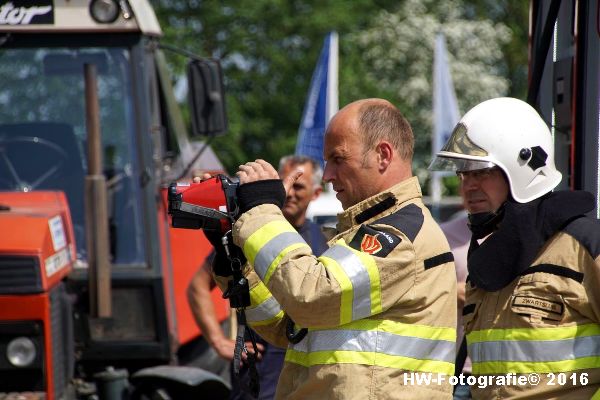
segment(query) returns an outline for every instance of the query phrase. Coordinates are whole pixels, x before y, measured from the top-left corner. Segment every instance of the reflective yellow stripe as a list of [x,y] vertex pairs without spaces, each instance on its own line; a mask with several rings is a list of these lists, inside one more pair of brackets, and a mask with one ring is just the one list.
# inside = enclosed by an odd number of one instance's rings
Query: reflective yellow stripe
[[532,373],[565,372],[584,369],[600,367],[600,324],[587,324],[559,327],[537,328],[494,329],[470,332],[467,336],[468,349],[472,362],[473,374],[518,373]]
[[280,263],[281,259],[294,250],[303,247],[309,247],[305,244],[301,243],[297,243],[284,248],[281,252],[277,257],[273,259],[273,260],[269,266],[263,280],[264,284],[268,284],[272,275],[275,271],[277,267]]
[[279,313],[271,318],[259,321],[248,321],[248,323],[250,327],[270,325],[276,323],[278,321],[283,319],[285,314],[283,310],[282,309]]
[[305,339],[294,345],[290,345],[286,354],[286,360],[307,367],[322,364],[348,363],[379,366],[404,370],[419,371],[450,374],[454,372],[454,363],[456,344],[456,328],[417,325],[385,320],[363,319],[339,327],[326,329],[310,329]]
[[310,248],[302,238],[287,221],[279,220],[268,222],[251,235],[243,245],[243,251],[250,264],[254,266],[257,273],[263,282],[267,284],[282,259],[292,251],[304,247],[310,252]]
[[[364,319],[349,323],[339,327],[329,328],[332,330],[337,330],[341,329],[346,330],[376,330],[391,333],[399,335],[408,336],[426,339],[440,340],[456,342],[456,328],[440,327],[412,324],[408,324],[389,320]],[[309,330],[313,330],[311,327]]]
[[250,290],[251,306],[246,309],[246,315],[247,321],[250,326],[259,326],[272,324],[283,318],[284,313],[277,301],[274,298],[268,289],[261,281]]
[[272,239],[283,232],[297,233],[288,221],[282,220],[275,220],[264,225],[252,234],[249,237],[243,245],[243,252],[249,262],[253,265],[256,256],[262,247]]
[[352,312],[353,298],[352,283],[340,265],[335,260],[325,256],[322,256],[318,258],[324,265],[329,272],[331,272],[334,278],[340,286],[341,292],[340,326],[352,321]]
[[366,268],[370,279],[371,285],[371,315],[380,313],[382,312],[381,293],[381,288],[379,271],[376,264],[375,259],[369,254],[358,251],[349,247],[361,260],[363,264]]
[[478,375],[505,373],[533,373],[566,372],[584,369],[598,369],[600,366],[600,357],[585,357],[577,359],[557,361],[535,362],[492,361],[490,362],[472,363],[472,370],[473,374]]
[[273,295],[271,293],[264,283],[259,281],[250,291],[251,306],[256,306],[265,301]]
[[382,312],[381,291],[380,277],[376,262],[371,255],[358,251],[348,246],[344,240],[340,239],[318,259],[325,267],[339,284],[341,289],[340,325],[374,315]]
[[509,341],[517,340],[521,341],[534,340],[555,340],[570,339],[574,337],[579,337],[600,335],[600,325],[596,324],[589,324],[585,325],[577,325],[562,327],[533,328],[497,329],[480,330],[472,332],[466,335],[470,344],[479,342],[508,340]]
[[430,326],[413,324],[408,324],[386,320],[380,321],[364,319],[366,320],[356,321],[349,325],[354,329],[369,329],[367,330],[378,329],[387,332],[402,335],[408,335],[421,338],[428,339],[451,341],[456,342],[456,328]]
[[437,373],[441,373],[450,375],[454,373],[454,363],[431,360],[422,360],[399,356],[388,355],[376,352],[333,351],[324,351],[308,353],[299,352],[292,349],[288,349],[285,358],[286,361],[308,367],[319,365],[346,364],[353,364],[370,365],[405,370]]

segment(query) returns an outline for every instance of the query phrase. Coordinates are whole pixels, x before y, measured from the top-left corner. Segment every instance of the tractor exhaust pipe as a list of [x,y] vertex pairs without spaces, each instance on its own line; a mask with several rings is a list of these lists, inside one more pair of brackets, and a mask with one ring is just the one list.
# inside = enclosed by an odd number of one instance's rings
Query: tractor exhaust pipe
[[96,72],[96,67],[92,64],[84,64],[86,113],[88,173],[85,179],[85,220],[88,255],[88,268],[90,315],[97,318],[107,318],[111,316],[111,274],[109,256],[109,239],[106,178],[103,173],[99,107]]

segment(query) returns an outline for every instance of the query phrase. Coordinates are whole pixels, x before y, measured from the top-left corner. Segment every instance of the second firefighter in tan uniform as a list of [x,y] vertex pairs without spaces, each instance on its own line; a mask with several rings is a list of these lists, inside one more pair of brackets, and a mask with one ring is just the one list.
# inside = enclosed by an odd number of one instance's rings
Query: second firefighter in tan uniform
[[[452,255],[444,235],[423,204],[417,179],[411,176],[412,134],[410,127],[394,106],[382,100],[367,100],[353,103],[341,110],[329,125],[325,145],[326,165],[324,178],[332,182],[345,209],[338,217],[337,235],[330,240],[330,248],[318,258],[314,256],[309,247],[285,220],[278,206],[267,200],[243,213],[234,226],[233,237],[250,263],[244,274],[249,278],[252,305],[246,310],[249,324],[266,339],[280,346],[287,346],[286,360],[278,385],[276,398],[283,399],[450,399],[452,391],[447,378],[454,373],[456,308],[456,280]],[[401,123],[409,136],[410,153],[402,159],[384,137],[374,149],[361,175],[347,173],[370,149],[362,148],[361,122],[381,118],[382,125],[369,123],[365,126],[385,126],[395,135]],[[270,165],[257,161],[240,168],[264,189],[253,191],[252,197],[261,197],[268,188]],[[296,343],[289,343],[286,337],[286,325],[291,317],[297,328],[307,328],[306,336]],[[425,384],[417,378],[418,372],[431,377],[446,376],[445,380]],[[364,195],[364,188],[378,182],[386,186],[370,195]],[[240,193],[253,184],[242,184],[247,177],[240,174]],[[369,167],[376,164],[379,169],[369,176]]]
[[600,241],[600,221],[585,215],[594,209],[595,201],[590,193],[579,191],[552,191],[561,180],[561,175],[555,168],[552,135],[545,123],[534,109],[525,102],[510,98],[498,98],[483,102],[465,114],[455,129],[449,141],[439,153],[431,168],[448,167],[456,170],[461,180],[460,191],[469,214],[470,226],[473,233],[468,259],[469,278],[463,317],[475,383],[471,387],[473,399],[600,399]]
[[[521,275],[501,290],[491,292],[478,288],[471,284],[467,285],[467,301],[463,315],[467,334],[469,355],[473,361],[473,375],[494,379],[472,388],[474,398],[481,399],[535,398],[544,399],[591,399],[600,388],[600,299],[598,291],[600,284],[600,223],[587,218],[576,220],[554,235],[534,261]],[[511,375],[510,380],[496,381],[495,377]]]

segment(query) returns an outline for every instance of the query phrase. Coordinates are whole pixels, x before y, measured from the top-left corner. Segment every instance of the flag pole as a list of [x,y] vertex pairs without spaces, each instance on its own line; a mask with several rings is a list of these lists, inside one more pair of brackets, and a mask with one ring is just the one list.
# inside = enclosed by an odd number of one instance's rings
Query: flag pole
[[[451,75],[446,47],[444,34],[440,32],[436,35],[434,53],[433,80],[433,113],[434,119],[432,141],[432,157],[435,157],[436,154],[448,140],[453,129],[460,118],[459,110]],[[442,178],[449,174],[439,171],[432,171],[430,182],[430,193],[432,201],[432,212],[435,218],[439,218],[439,210],[442,197]]]

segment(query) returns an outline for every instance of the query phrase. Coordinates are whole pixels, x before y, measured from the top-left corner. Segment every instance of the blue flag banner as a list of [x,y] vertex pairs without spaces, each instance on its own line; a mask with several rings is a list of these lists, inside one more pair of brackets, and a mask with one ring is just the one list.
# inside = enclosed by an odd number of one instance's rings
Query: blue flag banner
[[338,110],[338,36],[336,32],[330,32],[326,37],[318,62],[313,74],[299,129],[298,140],[296,145],[295,154],[309,156],[320,162],[324,167],[323,152],[323,140],[326,127],[329,121]]
[[[449,66],[444,34],[438,33],[436,37],[434,55],[433,78],[433,116],[434,122],[433,126],[432,147],[432,153],[433,157],[439,151],[449,138],[452,131],[460,118],[459,110]],[[449,172],[434,171],[430,181],[430,193],[433,203],[439,203],[441,199],[441,177],[450,175]]]

